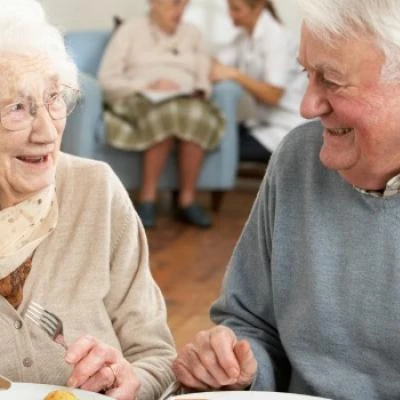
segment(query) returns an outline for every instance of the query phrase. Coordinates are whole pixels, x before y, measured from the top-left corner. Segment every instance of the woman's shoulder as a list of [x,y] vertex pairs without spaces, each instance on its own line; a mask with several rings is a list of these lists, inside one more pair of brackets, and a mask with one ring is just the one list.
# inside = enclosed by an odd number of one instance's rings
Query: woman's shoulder
[[116,32],[120,31],[121,32],[132,32],[130,33],[136,32],[141,33],[144,29],[148,29],[148,18],[144,16],[138,16],[122,21],[120,24],[116,29]]
[[179,29],[181,34],[192,36],[202,36],[202,32],[200,30],[195,24],[188,22],[181,22]]
[[56,190],[58,202],[60,219],[66,224],[67,228],[83,221],[90,221],[93,225],[104,224],[104,220],[110,221],[109,227],[114,233],[117,241],[127,225],[133,224],[137,225],[137,217],[134,211],[132,202],[123,184],[107,163],[100,161],[78,157],[70,154],[61,153],[58,161],[56,175]]
[[64,203],[70,198],[75,204],[83,206],[89,202],[93,205],[96,204],[107,204],[111,207],[119,209],[122,214],[131,209],[132,205],[128,193],[119,178],[108,164],[99,160],[88,159],[64,153],[61,153],[57,166],[56,181],[57,194]]
[[79,157],[77,156],[65,153],[60,153],[60,156],[57,167],[57,180],[61,183],[69,182],[67,183],[85,187],[85,185],[92,185],[103,182],[103,183],[112,181],[118,179],[110,166],[106,163],[101,161]]

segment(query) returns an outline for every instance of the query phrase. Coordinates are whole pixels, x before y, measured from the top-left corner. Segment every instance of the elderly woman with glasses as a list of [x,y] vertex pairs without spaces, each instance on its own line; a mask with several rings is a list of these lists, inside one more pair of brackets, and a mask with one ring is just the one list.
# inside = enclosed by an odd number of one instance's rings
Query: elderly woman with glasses
[[[139,219],[123,186],[109,167],[103,163],[78,158],[59,152],[67,116],[71,113],[78,98],[77,69],[67,54],[60,33],[47,22],[42,8],[34,0],[0,0],[2,12],[0,19],[0,163],[0,325],[1,346],[0,373],[16,382],[31,382],[63,385],[106,394],[118,400],[156,399],[171,381],[170,364],[175,354],[173,342],[166,321],[165,302],[149,271],[146,237]],[[50,337],[28,317],[26,312],[32,300],[54,313],[63,321],[66,350]]]
[[153,227],[156,223],[155,203],[158,181],[169,154],[175,146],[177,150],[180,185],[178,200],[177,215],[181,221],[203,228],[210,228],[211,219],[195,201],[196,183],[203,160],[205,151],[215,148],[218,144],[224,131],[224,121],[219,111],[207,98],[211,88],[209,79],[210,61],[200,33],[193,25],[182,22],[182,16],[189,0],[149,0],[150,9],[148,15],[127,21],[116,31],[107,48],[98,74],[104,90],[108,107],[106,114],[107,134],[109,143],[113,146],[125,150],[143,151],[142,185],[139,195],[137,210],[145,227]]

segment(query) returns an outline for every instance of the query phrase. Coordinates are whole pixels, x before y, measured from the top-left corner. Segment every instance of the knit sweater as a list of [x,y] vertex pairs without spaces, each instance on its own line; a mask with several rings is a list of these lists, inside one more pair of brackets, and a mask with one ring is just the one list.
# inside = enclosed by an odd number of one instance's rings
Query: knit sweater
[[248,338],[258,362],[258,371],[252,386],[253,390],[276,390],[313,395],[342,400],[381,400],[398,398],[400,394],[400,228],[398,222],[400,211],[400,195],[378,198],[358,192],[335,171],[326,169],[319,160],[319,153],[322,143],[322,127],[318,121],[297,128],[287,136],[273,156],[256,201],[231,259],[224,282],[223,292],[211,310],[213,321],[232,327],[239,336]]
[[83,334],[90,334],[122,351],[125,358],[129,361],[142,384],[139,400],[155,400],[172,379],[170,367],[175,352],[170,332],[167,326],[165,304],[159,289],[153,279],[149,268],[148,251],[145,234],[126,191],[116,176],[106,164],[91,160],[86,160],[61,153],[57,169],[56,184],[59,213],[58,225],[53,233],[41,243],[34,253],[32,268],[25,283],[22,304],[15,310],[4,298],[0,297],[0,332],[1,342],[0,373],[17,382],[32,382],[65,385],[72,370],[64,360],[65,350],[49,338],[42,330],[23,315],[29,302],[33,300],[63,319],[65,339],[68,345]]
[[181,91],[189,92],[201,90],[208,94],[212,88],[209,79],[209,73],[211,61],[200,32],[194,25],[182,22],[174,34],[168,35],[161,30],[146,16],[134,18],[120,26],[111,38],[103,57],[99,72],[99,78],[108,100],[113,101],[134,93],[144,91],[150,83],[160,79],[165,79],[178,83]]

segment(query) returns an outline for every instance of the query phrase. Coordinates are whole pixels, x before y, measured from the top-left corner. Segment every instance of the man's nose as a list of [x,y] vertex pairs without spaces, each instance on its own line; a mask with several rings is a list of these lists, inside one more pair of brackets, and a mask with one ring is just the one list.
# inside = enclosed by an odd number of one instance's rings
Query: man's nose
[[324,93],[323,89],[316,84],[313,79],[310,79],[305,93],[302,100],[300,107],[300,112],[303,117],[309,119],[319,117],[330,112],[332,109],[330,104]]

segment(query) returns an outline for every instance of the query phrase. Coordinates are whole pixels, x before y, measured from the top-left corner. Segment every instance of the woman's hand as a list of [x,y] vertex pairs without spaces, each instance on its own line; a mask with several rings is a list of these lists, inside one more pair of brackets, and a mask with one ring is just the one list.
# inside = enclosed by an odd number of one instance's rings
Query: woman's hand
[[151,90],[162,91],[176,91],[180,90],[180,85],[174,81],[169,80],[165,79],[158,79],[158,80],[151,82],[147,87],[147,89]]
[[213,60],[213,61],[210,72],[210,79],[212,82],[216,82],[224,80],[235,80],[237,73],[238,72],[236,68],[225,65],[216,60]]
[[69,346],[65,358],[66,362],[73,366],[72,374],[67,382],[68,386],[95,392],[105,392],[106,395],[119,400],[130,400],[135,399],[139,391],[140,383],[134,373],[131,366],[118,350],[88,335],[81,337]]
[[193,343],[188,344],[183,347],[173,365],[173,370],[177,379],[185,386],[192,389],[200,390],[219,389],[223,387],[232,390],[240,390],[249,386],[253,381],[257,368],[257,362],[251,350],[248,342],[244,340],[238,341],[233,331],[227,327],[221,326],[217,326],[206,331],[202,331],[197,334]]

